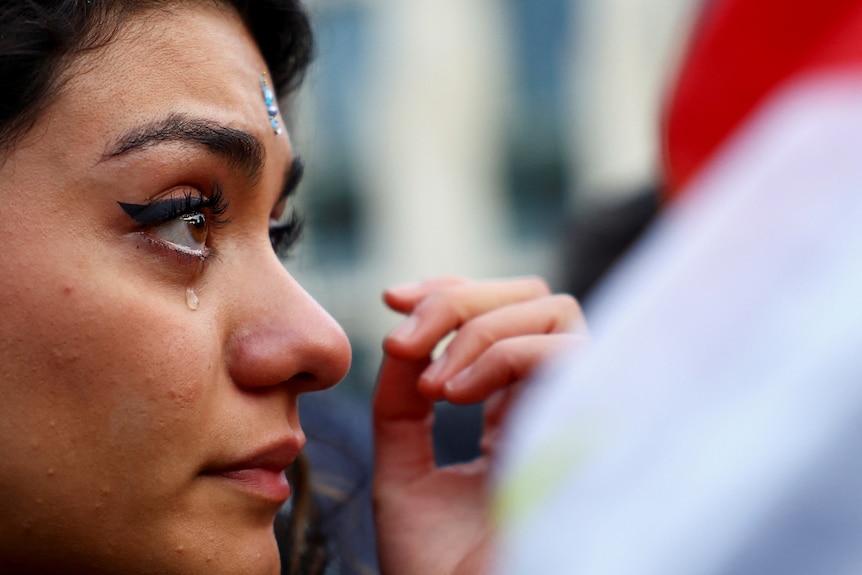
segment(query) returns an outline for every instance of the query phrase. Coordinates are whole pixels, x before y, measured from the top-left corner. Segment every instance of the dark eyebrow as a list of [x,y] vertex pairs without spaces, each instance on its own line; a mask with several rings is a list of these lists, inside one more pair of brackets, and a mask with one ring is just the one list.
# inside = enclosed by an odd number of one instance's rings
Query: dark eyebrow
[[155,146],[164,143],[185,143],[202,146],[223,157],[235,168],[241,170],[249,182],[256,183],[260,178],[265,158],[264,146],[255,136],[242,130],[226,126],[212,120],[188,118],[181,114],[172,114],[165,119],[138,126],[124,133],[108,150],[102,160],[121,156],[130,152]]

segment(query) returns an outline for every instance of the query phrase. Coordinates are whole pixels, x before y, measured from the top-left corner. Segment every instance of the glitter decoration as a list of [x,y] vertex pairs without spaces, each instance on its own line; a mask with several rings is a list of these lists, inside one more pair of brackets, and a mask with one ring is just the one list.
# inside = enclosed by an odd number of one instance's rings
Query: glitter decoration
[[266,71],[261,76],[260,82],[265,103],[267,108],[270,124],[276,134],[281,134],[282,130],[278,118],[279,110],[275,99],[275,95],[268,82]]

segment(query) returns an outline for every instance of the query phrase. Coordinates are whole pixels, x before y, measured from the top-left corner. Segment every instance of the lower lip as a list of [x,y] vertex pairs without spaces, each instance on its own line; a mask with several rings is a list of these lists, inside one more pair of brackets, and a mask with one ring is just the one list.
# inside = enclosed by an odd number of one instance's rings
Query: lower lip
[[236,487],[241,490],[252,494],[268,501],[281,504],[290,497],[291,489],[284,472],[259,468],[220,472],[214,476],[227,480]]

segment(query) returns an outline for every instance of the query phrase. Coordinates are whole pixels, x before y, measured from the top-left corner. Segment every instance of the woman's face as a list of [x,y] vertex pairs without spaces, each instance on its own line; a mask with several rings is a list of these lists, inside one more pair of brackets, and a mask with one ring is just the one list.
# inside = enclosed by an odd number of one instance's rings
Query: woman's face
[[343,332],[283,268],[270,246],[270,220],[279,216],[293,152],[286,134],[277,135],[270,125],[259,79],[266,66],[249,34],[233,11],[203,4],[132,18],[109,46],[73,63],[63,91],[0,167],[2,253],[0,267],[0,570],[171,573],[266,573],[279,571],[271,521],[288,494],[279,474],[305,442],[297,419],[297,394],[336,384],[349,366],[349,347]]

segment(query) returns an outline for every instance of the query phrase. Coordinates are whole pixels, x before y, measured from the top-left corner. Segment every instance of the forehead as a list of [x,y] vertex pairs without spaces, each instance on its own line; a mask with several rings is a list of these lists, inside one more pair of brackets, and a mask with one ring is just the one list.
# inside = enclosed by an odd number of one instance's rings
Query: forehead
[[260,76],[266,67],[253,39],[238,16],[232,9],[211,4],[195,3],[180,8],[152,11],[136,16],[125,22],[114,40],[105,47],[85,56],[70,66],[67,80],[58,99],[47,112],[52,135],[68,149],[69,144],[79,144],[78,149],[84,149],[122,133],[124,127],[148,122],[175,114],[203,117],[257,134],[262,134],[268,126],[266,111],[261,95]]

